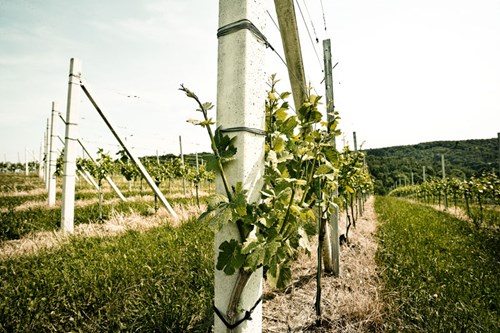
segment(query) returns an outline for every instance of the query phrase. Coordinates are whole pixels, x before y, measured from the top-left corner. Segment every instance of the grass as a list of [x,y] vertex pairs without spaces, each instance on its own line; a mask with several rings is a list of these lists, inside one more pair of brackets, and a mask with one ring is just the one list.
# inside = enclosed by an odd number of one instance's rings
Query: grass
[[[36,206],[18,211],[11,209],[4,211],[0,211],[0,243],[7,240],[18,239],[31,232],[45,231],[49,231],[58,229],[60,225],[61,213],[61,207],[52,208]],[[124,202],[120,201],[108,203],[104,202],[103,207],[103,219],[105,220],[109,218],[113,212],[128,212],[132,210],[146,216],[154,213],[154,205],[153,201],[140,200]],[[86,223],[99,223],[99,207],[97,201],[91,204],[79,207],[75,207],[74,220],[75,225]],[[190,206],[195,205],[196,198],[170,198],[168,203],[186,206]]]
[[173,332],[210,332],[212,323],[213,275],[213,234],[205,227],[191,221],[177,228],[166,225],[146,232],[129,231],[122,236],[97,238],[75,238],[69,244],[52,251],[44,252],[36,256],[21,257],[0,261],[0,332],[39,332],[43,331],[66,332],[156,331]]
[[375,207],[380,223],[378,235],[380,246],[376,257],[382,270],[385,287],[385,298],[389,305],[387,321],[387,332],[500,332],[500,261],[500,235],[497,231],[485,228],[478,230],[471,224],[447,214],[422,205],[409,203],[396,198],[377,197]]
[[37,175],[31,174],[27,176],[23,173],[16,174],[8,173],[0,173],[0,194],[6,193],[30,191],[39,188],[43,188],[44,184],[42,180]]

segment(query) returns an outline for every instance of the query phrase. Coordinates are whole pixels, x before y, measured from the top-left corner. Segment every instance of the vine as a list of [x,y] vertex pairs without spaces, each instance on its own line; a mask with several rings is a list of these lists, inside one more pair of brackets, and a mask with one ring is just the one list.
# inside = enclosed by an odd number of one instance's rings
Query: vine
[[[248,280],[254,271],[262,267],[266,273],[268,282],[280,289],[286,286],[291,282],[291,261],[301,249],[310,252],[308,237],[316,234],[315,222],[319,220],[318,225],[326,221],[326,215],[333,207],[333,192],[338,186],[336,179],[339,174],[339,155],[334,145],[334,138],[340,134],[338,128],[338,113],[333,113],[331,122],[323,122],[318,107],[321,98],[311,94],[295,115],[290,111],[286,99],[290,93],[278,94],[275,89],[277,81],[273,75],[270,80],[270,90],[265,104],[266,126],[264,183],[259,202],[247,202],[246,191],[239,182],[231,187],[225,175],[224,167],[226,162],[235,158],[236,150],[234,143],[236,137],[230,138],[222,133],[218,127],[213,133],[211,126],[215,123],[207,114],[214,106],[210,103],[202,103],[194,93],[182,85],[180,89],[190,98],[194,99],[203,116],[202,120],[189,120],[194,124],[205,128],[209,136],[213,153],[213,160],[208,162],[208,167],[216,170],[224,185],[225,195],[216,195],[209,204],[207,211],[200,216],[199,221],[209,224],[215,233],[229,222],[237,226],[240,238],[227,240],[220,245],[216,268],[228,275],[238,274],[237,283],[233,291],[226,314],[228,323],[234,324],[237,316],[237,305]],[[318,232],[321,233],[322,228],[318,226]]]

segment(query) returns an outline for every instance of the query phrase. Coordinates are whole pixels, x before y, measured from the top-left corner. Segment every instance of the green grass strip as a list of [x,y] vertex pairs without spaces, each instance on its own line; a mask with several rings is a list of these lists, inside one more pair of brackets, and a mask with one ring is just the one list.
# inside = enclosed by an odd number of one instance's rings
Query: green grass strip
[[412,204],[396,198],[376,197],[375,207],[380,224],[378,235],[380,244],[377,259],[382,270],[385,287],[385,298],[389,305],[389,315],[387,319],[387,332],[500,332],[500,234],[495,231],[483,229],[477,230],[470,224],[447,214],[418,204]]
[[119,237],[75,239],[63,247],[30,257],[22,257],[0,261],[0,332],[119,332],[210,332],[212,324],[213,274],[213,235],[206,227],[192,221],[176,228],[167,225],[142,233],[131,231]]

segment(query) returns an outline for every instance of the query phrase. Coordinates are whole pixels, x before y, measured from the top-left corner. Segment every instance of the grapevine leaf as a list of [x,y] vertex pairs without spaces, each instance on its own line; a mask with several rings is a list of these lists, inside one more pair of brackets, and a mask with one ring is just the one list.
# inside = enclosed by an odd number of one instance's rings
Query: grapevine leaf
[[333,171],[333,169],[331,165],[325,164],[321,164],[316,170],[316,174],[321,175],[327,174],[328,173],[332,171]]
[[239,269],[243,264],[245,260],[245,256],[241,252],[241,244],[232,238],[229,242],[227,241],[223,242],[219,247],[220,252],[219,253],[216,268],[219,270],[223,270],[226,275],[233,275],[237,269]]
[[207,199],[207,205],[209,210],[211,210],[215,208],[221,204],[222,203],[228,203],[228,201],[227,197],[221,194],[214,194]]
[[291,275],[291,270],[289,266],[285,263],[277,265],[276,269],[272,274],[270,269],[268,273],[268,280],[271,286],[281,289],[287,286],[291,280],[292,276]]
[[294,135],[294,131],[298,124],[297,118],[295,116],[291,116],[293,117],[290,117],[284,122],[282,127],[281,130],[287,137],[291,137]]
[[215,156],[213,155],[209,155],[207,158],[206,170],[209,171],[214,171],[218,172],[219,171],[218,169],[217,160]]
[[285,120],[288,116],[287,111],[286,113],[286,108],[285,108],[281,107],[283,108],[278,109],[275,113],[276,120],[277,119],[281,121],[285,121]]
[[228,203],[220,203],[217,207],[211,210],[208,210],[201,215],[198,219],[198,223],[207,223],[211,229],[215,232],[219,231],[232,217],[232,213]]
[[236,147],[234,145],[234,141],[236,140],[236,136],[231,139],[228,135],[224,135],[222,131],[220,125],[216,130],[214,136],[214,141],[220,156],[223,162],[227,161],[232,160],[237,151]]
[[235,192],[233,196],[232,200],[230,204],[231,206],[237,214],[238,216],[242,217],[247,215],[247,206],[246,195],[247,191],[242,188],[242,186],[241,182],[238,182],[235,188]]
[[285,147],[285,140],[280,136],[276,138],[273,143],[274,149],[277,153],[278,153],[282,152]]
[[280,97],[281,99],[285,99],[289,97],[291,94],[290,92],[285,92],[281,93]]

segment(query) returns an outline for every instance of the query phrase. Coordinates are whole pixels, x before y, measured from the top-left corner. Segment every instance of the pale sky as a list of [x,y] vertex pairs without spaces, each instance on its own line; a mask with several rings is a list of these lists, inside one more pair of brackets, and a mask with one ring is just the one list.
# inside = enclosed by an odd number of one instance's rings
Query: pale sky
[[[79,1],[59,0],[0,0],[0,161],[25,161],[25,149],[38,156],[53,100],[65,117],[69,60],[73,57],[81,59],[83,76],[96,100],[117,130],[139,156],[179,152],[179,134],[182,138],[184,153],[209,151],[208,139],[202,129],[186,123],[186,119],[196,117],[195,104],[177,89],[182,82],[203,100],[216,102],[218,1],[198,0],[146,0],[142,1],[96,0]],[[342,118],[340,126],[348,143],[352,142],[352,131],[357,131],[358,142],[364,142],[364,148],[375,148],[431,141],[494,138],[500,129],[500,0],[422,0],[418,1],[396,0],[297,0],[312,38],[311,43],[298,7],[296,7],[307,78],[320,95],[324,94],[322,79],[322,39],[331,38],[334,63],[340,62],[334,70],[335,105]],[[120,148],[82,93],[79,108],[79,136],[93,154],[99,146],[113,155]],[[263,32],[280,54],[284,56],[278,31],[267,12],[276,20],[273,0],[263,0],[267,25]],[[283,84],[277,87],[282,91],[289,90],[287,69],[269,49],[266,53],[266,74],[277,73]],[[63,123],[58,122],[58,136],[64,137]],[[322,1],[327,31],[323,22]]]

